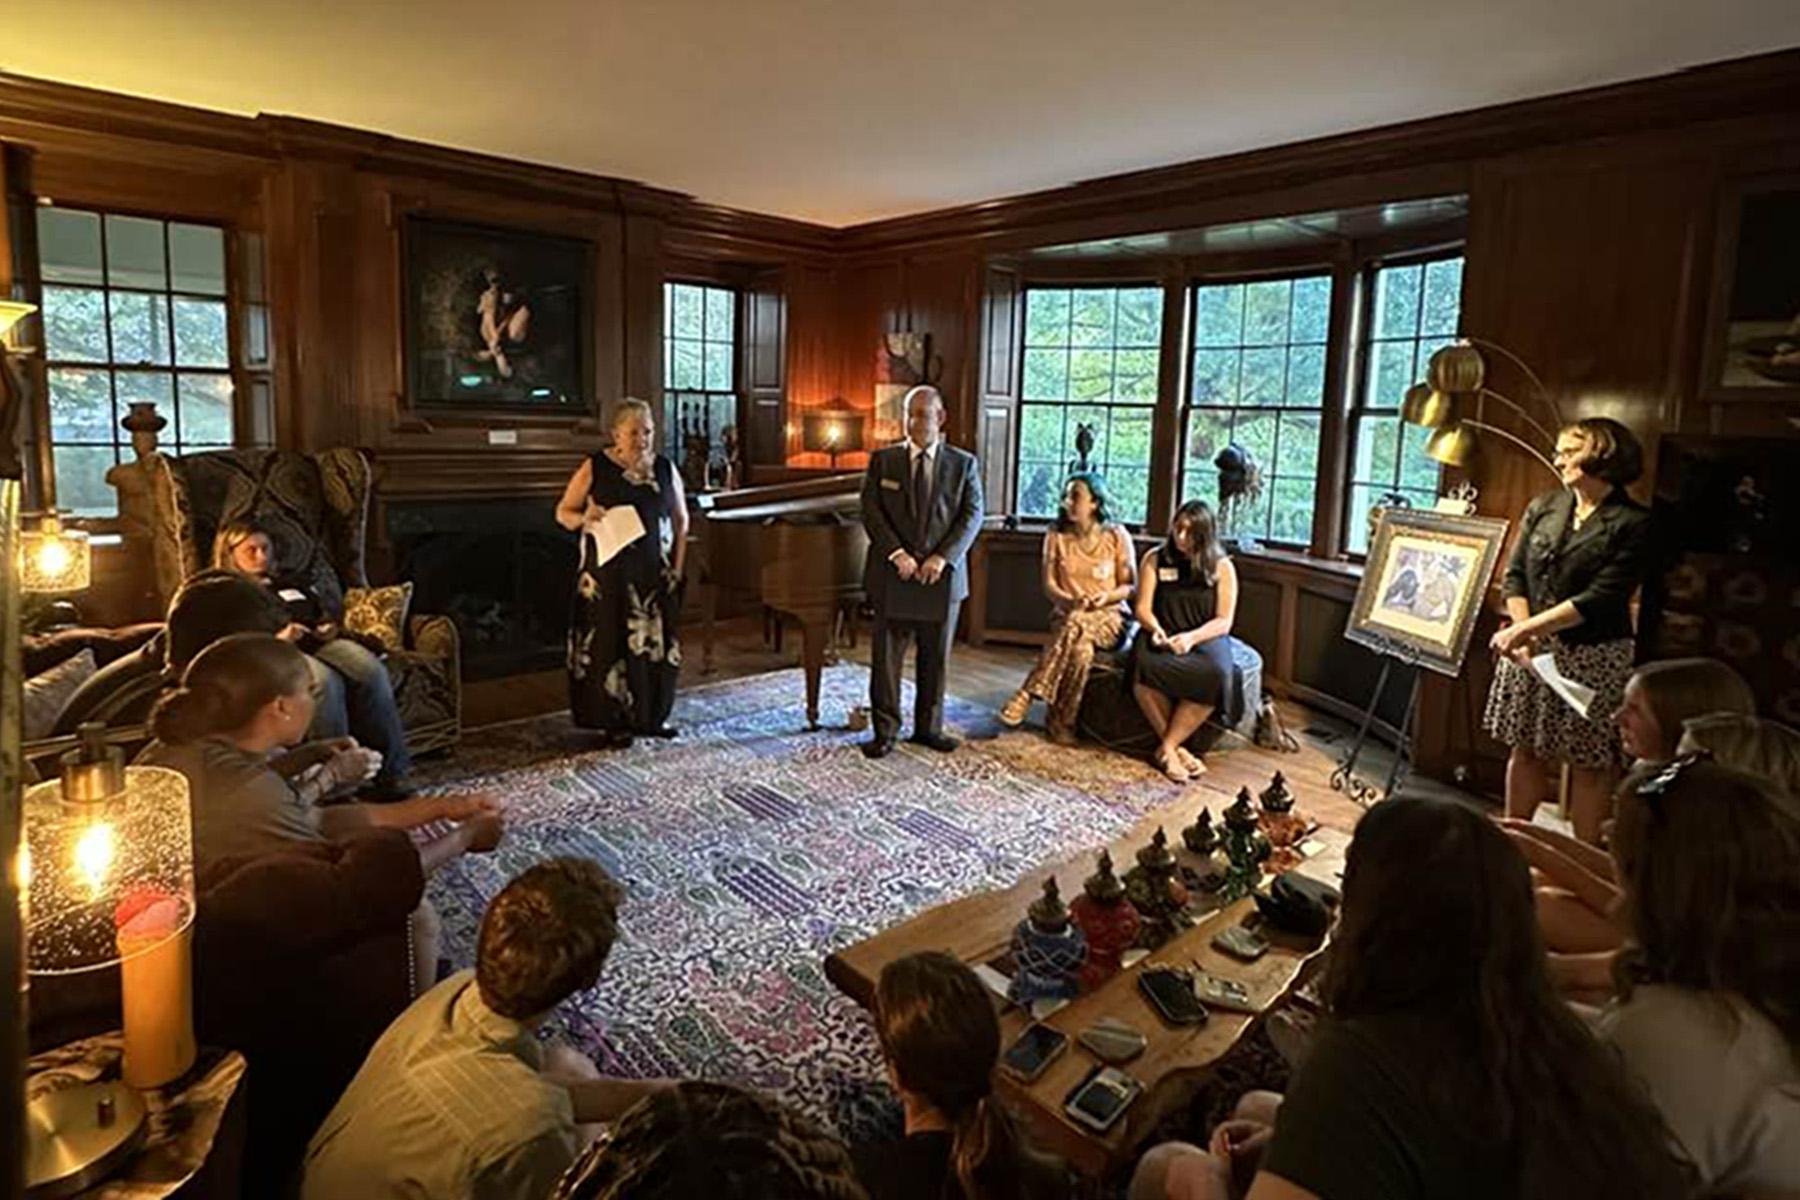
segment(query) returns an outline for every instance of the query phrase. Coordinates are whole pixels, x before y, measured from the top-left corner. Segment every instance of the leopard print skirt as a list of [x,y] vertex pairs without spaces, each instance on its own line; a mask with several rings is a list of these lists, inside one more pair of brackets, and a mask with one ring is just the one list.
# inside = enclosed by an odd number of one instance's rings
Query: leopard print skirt
[[1568,645],[1551,636],[1541,646],[1554,654],[1559,671],[1595,690],[1596,696],[1585,719],[1527,668],[1509,659],[1499,660],[1487,699],[1483,726],[1493,737],[1509,746],[1522,747],[1543,761],[1592,768],[1615,768],[1624,763],[1617,727],[1612,719],[1623,700],[1624,687],[1633,671],[1634,645],[1631,639],[1618,639],[1591,645]]

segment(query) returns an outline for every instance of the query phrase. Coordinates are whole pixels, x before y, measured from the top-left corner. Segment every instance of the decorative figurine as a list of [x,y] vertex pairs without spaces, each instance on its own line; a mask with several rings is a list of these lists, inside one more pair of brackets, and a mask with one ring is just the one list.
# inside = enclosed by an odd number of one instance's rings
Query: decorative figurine
[[1193,824],[1181,830],[1182,839],[1189,850],[1197,855],[1210,855],[1220,844],[1213,822],[1209,807],[1203,807]]
[[1141,923],[1137,909],[1126,900],[1126,888],[1116,875],[1109,851],[1101,850],[1095,873],[1084,882],[1084,894],[1070,904],[1072,918],[1085,936],[1088,949],[1087,959],[1079,974],[1079,981],[1084,990],[1093,990],[1121,968],[1121,956],[1136,940]]
[[1253,455],[1241,444],[1231,443],[1220,450],[1213,460],[1218,474],[1218,522],[1222,536],[1240,550],[1252,553],[1261,547],[1249,526],[1263,490],[1263,474]]
[[1260,881],[1262,863],[1271,855],[1270,844],[1260,831],[1259,817],[1247,786],[1240,790],[1236,800],[1223,814],[1223,844],[1228,863],[1221,898],[1228,903],[1249,895]]
[[1296,808],[1296,801],[1281,772],[1276,771],[1269,787],[1259,797],[1263,812],[1259,822],[1261,831],[1271,847],[1272,853],[1265,867],[1270,873],[1279,874],[1298,866],[1304,859],[1298,848],[1310,828],[1310,822]]
[[1263,812],[1270,814],[1282,814],[1291,811],[1294,806],[1295,799],[1286,782],[1282,772],[1276,771],[1272,778],[1270,786],[1258,795]]
[[1071,999],[1078,994],[1078,973],[1086,957],[1087,945],[1082,929],[1070,923],[1069,911],[1062,901],[1055,877],[1046,878],[1042,896],[1030,905],[1026,918],[1016,926],[1011,945],[1016,970],[1008,990],[1009,1000],[1028,1008],[1038,999]]
[[1127,895],[1142,917],[1138,945],[1153,949],[1164,943],[1189,924],[1185,911],[1190,896],[1179,876],[1179,864],[1168,847],[1166,832],[1159,826],[1151,842],[1137,852],[1138,866],[1132,869],[1125,878]]

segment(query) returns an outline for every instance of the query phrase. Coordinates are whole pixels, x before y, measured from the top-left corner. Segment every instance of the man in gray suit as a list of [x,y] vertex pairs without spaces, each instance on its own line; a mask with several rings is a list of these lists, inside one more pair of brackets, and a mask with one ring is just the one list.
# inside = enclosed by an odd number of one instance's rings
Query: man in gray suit
[[942,729],[945,672],[961,603],[968,594],[966,556],[982,527],[983,498],[976,456],[943,442],[940,435],[945,413],[941,394],[931,386],[918,386],[905,395],[907,441],[871,454],[861,495],[862,519],[870,540],[863,582],[876,614],[872,640],[871,703],[875,736],[861,747],[867,757],[880,759],[892,751],[900,728],[900,677],[908,639],[917,642],[916,695],[912,741],[946,753],[959,744]]

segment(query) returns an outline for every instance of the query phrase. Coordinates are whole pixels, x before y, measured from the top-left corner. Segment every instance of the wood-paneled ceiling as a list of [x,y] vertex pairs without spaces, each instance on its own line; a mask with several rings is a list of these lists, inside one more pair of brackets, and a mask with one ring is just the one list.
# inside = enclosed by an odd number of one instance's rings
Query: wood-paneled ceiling
[[13,7],[0,42],[0,69],[220,110],[298,116],[675,188],[715,203],[840,225],[1047,188],[1079,180],[1678,70],[1688,66],[1800,45],[1800,4],[1792,0],[1334,0],[911,0],[554,0],[391,2],[356,0],[56,0]]

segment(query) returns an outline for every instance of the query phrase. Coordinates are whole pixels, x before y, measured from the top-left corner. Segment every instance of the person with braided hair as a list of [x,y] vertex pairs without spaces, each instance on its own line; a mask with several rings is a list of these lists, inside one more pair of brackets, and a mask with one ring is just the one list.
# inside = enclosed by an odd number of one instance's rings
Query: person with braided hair
[[605,1136],[591,1145],[566,1174],[550,1200],[684,1200],[703,1196],[713,1200],[868,1200],[844,1146],[824,1128],[769,1098],[725,1084],[686,1082],[648,1097],[623,1115]]
[[1058,1164],[1033,1152],[992,1093],[992,1077],[1001,1051],[999,1025],[986,989],[966,964],[942,952],[922,952],[894,961],[883,968],[877,984],[877,1027],[890,1081],[899,1094],[905,1114],[905,1138],[898,1142],[856,1148],[856,1170],[873,1200],[1046,1200],[1069,1195],[1067,1175]]

